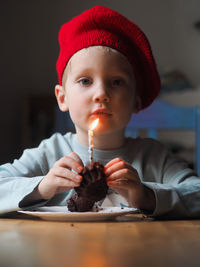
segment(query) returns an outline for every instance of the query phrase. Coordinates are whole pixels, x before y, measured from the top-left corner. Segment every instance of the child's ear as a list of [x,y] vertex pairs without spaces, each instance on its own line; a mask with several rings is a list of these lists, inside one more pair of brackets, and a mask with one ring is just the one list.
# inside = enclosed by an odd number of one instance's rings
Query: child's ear
[[66,94],[63,86],[59,85],[56,85],[55,88],[55,94],[58,104],[59,107],[61,111],[65,112],[68,111],[68,106],[66,96]]
[[141,101],[141,99],[138,95],[137,97],[134,105],[133,112],[134,113],[139,113],[139,111],[140,111],[142,106]]

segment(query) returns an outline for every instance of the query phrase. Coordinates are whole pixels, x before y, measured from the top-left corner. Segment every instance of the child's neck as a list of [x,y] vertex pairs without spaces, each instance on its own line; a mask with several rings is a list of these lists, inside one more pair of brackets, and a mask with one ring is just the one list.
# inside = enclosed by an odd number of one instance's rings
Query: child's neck
[[117,149],[123,146],[125,141],[124,134],[120,135],[114,134],[115,135],[111,134],[110,133],[110,137],[109,135],[102,135],[94,136],[94,147],[98,149],[105,150],[110,150]]
[[[117,132],[117,133],[99,134],[94,134],[93,139],[94,148],[102,150],[108,150],[117,149],[123,146],[125,141],[124,132]],[[88,135],[84,134],[85,135],[77,133],[78,141],[82,144],[88,146]]]

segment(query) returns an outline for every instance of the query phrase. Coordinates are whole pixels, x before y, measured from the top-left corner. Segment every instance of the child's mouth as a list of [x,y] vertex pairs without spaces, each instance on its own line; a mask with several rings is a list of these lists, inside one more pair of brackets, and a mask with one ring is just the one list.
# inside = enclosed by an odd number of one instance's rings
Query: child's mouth
[[95,113],[95,115],[109,115],[106,113],[102,112],[99,112]]
[[98,118],[103,118],[101,119],[106,118],[107,118],[111,116],[111,113],[104,112],[98,111],[99,112],[95,112],[91,114],[91,118],[93,119]]
[[90,115],[98,116],[102,116],[103,115],[107,116],[111,116],[111,113],[108,111],[103,109],[99,109],[95,111]]

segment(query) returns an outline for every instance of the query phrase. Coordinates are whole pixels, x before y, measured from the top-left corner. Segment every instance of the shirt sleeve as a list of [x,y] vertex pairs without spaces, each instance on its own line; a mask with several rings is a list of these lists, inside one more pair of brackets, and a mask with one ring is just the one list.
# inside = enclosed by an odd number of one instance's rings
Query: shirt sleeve
[[166,218],[170,219],[193,218],[200,218],[200,179],[197,175],[195,171],[189,168],[187,162],[175,156],[171,153],[163,146],[161,144],[157,143],[153,150],[149,153],[149,157],[147,152],[146,157],[150,159],[146,161],[145,167],[143,184],[153,190],[156,200],[156,207],[154,211],[150,216],[155,217]]
[[[38,171],[32,172],[32,168],[37,165],[37,161],[32,158],[33,155],[31,151],[27,152],[27,150],[19,160],[15,160],[13,164],[8,163],[0,166],[0,211],[2,212],[8,210],[18,210],[20,201],[26,196],[31,193],[44,177],[41,171],[37,172]],[[31,159],[31,165],[26,163]]]
[[[0,213],[9,210],[17,210],[26,206],[28,202],[22,200],[26,200],[28,195],[32,193],[33,191],[56,161],[62,156],[62,149],[58,149],[60,145],[66,152],[66,153],[70,152],[68,148],[65,148],[65,144],[60,136],[61,141],[59,141],[59,135],[53,135],[52,137],[41,142],[38,148],[28,149],[25,150],[20,158],[12,163],[8,163],[0,166]],[[40,200],[36,205],[44,205],[45,200]]]

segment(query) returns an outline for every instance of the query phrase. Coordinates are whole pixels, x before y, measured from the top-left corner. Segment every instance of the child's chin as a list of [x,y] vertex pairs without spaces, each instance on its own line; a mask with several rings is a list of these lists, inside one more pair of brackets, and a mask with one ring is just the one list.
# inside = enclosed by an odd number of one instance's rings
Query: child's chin
[[99,128],[101,129],[95,130],[95,136],[101,136],[113,134],[115,132],[113,128],[111,127],[104,127],[106,126]]
[[104,117],[100,118],[99,117],[99,122],[97,126],[94,131],[96,132],[94,133],[101,133],[106,132],[112,130],[113,126],[112,128],[112,124],[111,121],[107,118],[102,118]]

